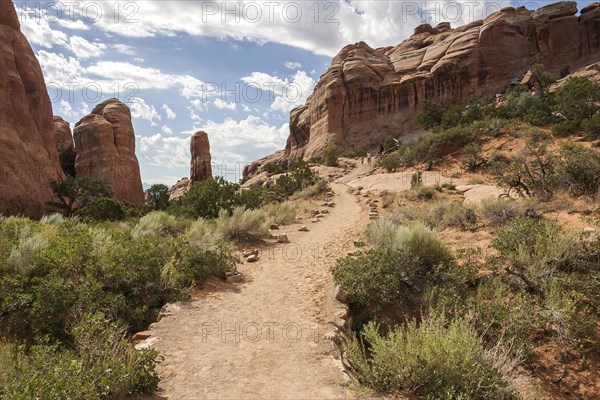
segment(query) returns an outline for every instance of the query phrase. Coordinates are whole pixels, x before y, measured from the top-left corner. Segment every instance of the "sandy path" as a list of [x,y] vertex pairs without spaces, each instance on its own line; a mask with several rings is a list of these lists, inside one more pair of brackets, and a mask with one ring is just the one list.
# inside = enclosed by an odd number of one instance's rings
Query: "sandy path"
[[330,269],[337,258],[354,249],[353,242],[364,229],[368,218],[345,185],[333,183],[336,207],[320,223],[314,224],[304,221],[311,232],[298,232],[299,224],[283,227],[282,233],[287,233],[291,243],[275,245],[262,250],[260,262],[252,264],[245,263],[238,268],[245,278],[243,283],[230,286],[230,290],[218,290],[191,301],[153,327],[153,346],[166,358],[158,368],[161,379],[160,389],[154,399],[336,399],[349,397],[331,342],[322,337],[333,328],[328,322],[334,320],[333,284]]

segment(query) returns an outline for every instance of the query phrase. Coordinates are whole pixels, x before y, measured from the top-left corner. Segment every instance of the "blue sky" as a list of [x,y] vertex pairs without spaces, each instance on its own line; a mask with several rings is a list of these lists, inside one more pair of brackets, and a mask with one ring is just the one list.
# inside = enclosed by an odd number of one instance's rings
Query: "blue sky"
[[229,180],[239,179],[243,165],[284,147],[289,131],[289,110],[302,104],[338,50],[346,44],[363,40],[374,47],[394,45],[411,35],[415,26],[425,22],[435,23],[448,20],[456,27],[509,5],[540,6],[551,2],[481,1],[355,1],[351,0],[313,1],[114,1],[41,2],[15,0],[22,27],[41,63],[56,115],[60,115],[74,124],[98,103],[110,97],[117,97],[131,106],[136,137],[136,150],[144,183],[172,183],[189,174],[189,139],[196,130],[204,130],[209,134],[213,159]]

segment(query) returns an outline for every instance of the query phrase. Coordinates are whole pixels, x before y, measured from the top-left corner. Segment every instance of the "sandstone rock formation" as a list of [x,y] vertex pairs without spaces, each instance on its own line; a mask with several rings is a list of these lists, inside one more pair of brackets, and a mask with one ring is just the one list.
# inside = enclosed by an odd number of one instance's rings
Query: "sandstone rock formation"
[[454,29],[446,22],[435,27],[425,24],[417,27],[413,36],[394,47],[375,49],[363,42],[346,46],[336,55],[327,71],[323,74],[306,104],[293,110],[290,117],[290,133],[284,153],[277,153],[250,166],[245,171],[247,176],[258,172],[258,165],[270,162],[285,163],[301,157],[307,159],[319,155],[325,146],[332,143],[347,149],[361,149],[378,148],[386,138],[399,136],[416,131],[414,119],[422,102],[427,99],[446,104],[463,104],[473,97],[489,100],[513,82],[520,82],[532,64],[541,63],[549,70],[557,71],[569,65],[571,70],[600,61],[600,3],[591,4],[581,10],[581,15],[577,16],[577,3],[572,1],[553,4],[534,11],[523,8],[506,8],[479,21]]
[[186,177],[179,180],[170,188],[169,193],[169,200],[171,201],[176,199],[182,196],[189,191],[192,185],[192,181]]
[[142,204],[144,200],[144,194],[138,161],[135,152],[135,137],[131,119],[131,113],[129,108],[117,99],[110,99],[96,106],[90,114],[86,116],[77,123],[74,132],[74,136],[76,152],[75,170],[77,175],[82,175],[109,180],[116,199],[128,201],[134,204]]
[[21,214],[31,217],[40,217],[46,210],[46,202],[53,198],[49,183],[63,177],[53,135],[52,109],[41,68],[26,38],[20,31],[20,25],[12,0],[0,0],[0,214]]
[[75,176],[75,160],[76,156],[72,133],[69,122],[65,121],[61,116],[53,116],[54,128],[54,137],[59,158],[62,169],[65,174]]
[[190,173],[191,181],[194,182],[200,181],[212,178],[212,169],[211,162],[210,145],[207,133],[202,131],[198,131],[192,136],[190,144],[191,158],[191,169]]

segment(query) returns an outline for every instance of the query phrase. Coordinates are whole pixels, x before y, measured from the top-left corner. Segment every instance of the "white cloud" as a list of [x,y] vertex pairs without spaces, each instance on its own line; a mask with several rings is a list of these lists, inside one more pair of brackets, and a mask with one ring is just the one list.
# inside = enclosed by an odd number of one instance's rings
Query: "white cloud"
[[[133,16],[139,23],[114,23],[114,14],[110,9],[110,2],[100,3],[106,12],[96,26],[110,33],[127,37],[173,36],[178,33],[185,33],[194,36],[206,36],[221,39],[249,40],[259,43],[274,42],[293,46],[328,56],[336,54],[343,45],[363,40],[375,47],[393,45],[412,34],[414,27],[426,22],[434,24],[447,20],[455,27],[496,11],[511,4],[510,0],[485,0],[474,2],[470,0],[399,1],[336,0],[325,2],[301,2],[290,0],[275,2],[257,2],[253,0],[242,0],[234,2],[186,2],[178,0],[165,2],[143,2]],[[237,7],[233,14],[224,13],[224,7]]]
[[165,111],[167,119],[172,120],[173,120],[177,117],[176,113],[168,106],[169,105],[163,104],[161,108]]
[[221,109],[236,110],[237,106],[235,102],[226,102],[219,98],[218,98],[214,100],[213,104],[214,104],[216,108]]
[[272,101],[270,110],[288,113],[294,108],[305,103],[307,98],[312,92],[316,82],[313,78],[307,75],[305,71],[297,71],[296,74],[289,79],[284,79],[261,72],[254,72],[240,79],[247,84],[261,88],[263,91],[268,93],[269,97]]
[[290,70],[299,69],[302,67],[302,64],[298,62],[294,62],[288,61],[284,63],[285,68],[292,69]]
[[167,125],[163,125],[161,129],[162,132],[166,134],[173,134],[173,132],[171,128]]
[[57,24],[62,27],[67,29],[76,30],[81,30],[86,31],[90,29],[88,25],[83,22],[82,20],[78,19],[77,20],[69,18],[70,19],[60,19],[56,21]]
[[134,49],[132,46],[125,44],[115,44],[111,46],[120,54],[130,55],[134,55],[135,53]]
[[153,127],[157,125],[156,120],[161,120],[161,117],[154,106],[146,103],[144,99],[138,97],[134,97],[130,106],[131,110],[132,117],[140,119],[149,121]]
[[20,16],[21,28],[22,32],[27,38],[30,43],[44,48],[51,49],[56,45],[67,46],[68,39],[67,34],[59,30],[53,29],[50,25],[49,19],[45,18],[36,18],[36,10],[30,10],[16,6],[16,9]]
[[78,36],[71,36],[69,39],[68,49],[79,59],[96,58],[103,54],[104,51],[107,47],[104,43],[94,43],[90,42],[83,38]]
[[146,137],[140,137],[140,153],[151,165],[169,169],[175,169],[189,167],[191,154],[189,149],[190,137],[185,138],[173,137],[165,137],[159,133]]

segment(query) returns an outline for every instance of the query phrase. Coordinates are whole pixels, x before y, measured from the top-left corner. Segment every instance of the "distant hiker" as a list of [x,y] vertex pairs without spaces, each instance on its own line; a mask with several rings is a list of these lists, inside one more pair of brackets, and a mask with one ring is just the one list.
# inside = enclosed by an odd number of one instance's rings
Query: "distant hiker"
[[360,158],[361,164],[362,166],[364,163],[364,156]]
[[371,165],[371,160],[372,156],[371,152],[368,152],[367,155],[367,159],[368,165]]

